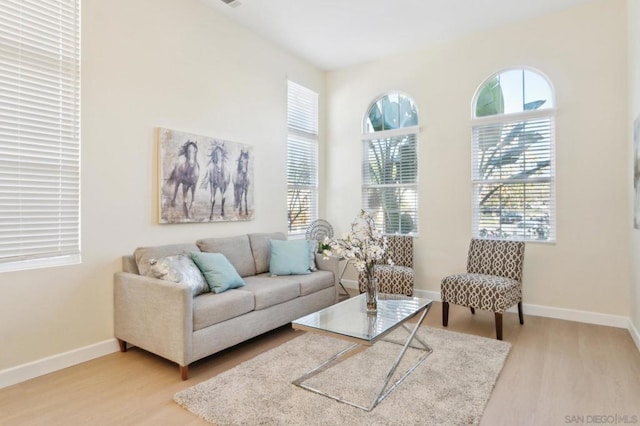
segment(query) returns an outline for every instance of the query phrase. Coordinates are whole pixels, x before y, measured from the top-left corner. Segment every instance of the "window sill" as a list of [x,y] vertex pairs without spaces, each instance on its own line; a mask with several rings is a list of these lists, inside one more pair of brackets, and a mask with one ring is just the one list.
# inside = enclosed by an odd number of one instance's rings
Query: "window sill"
[[5,272],[10,272],[55,267],[81,264],[81,258],[80,253],[76,255],[69,255],[49,258],[26,260],[4,263],[0,263],[0,273]]

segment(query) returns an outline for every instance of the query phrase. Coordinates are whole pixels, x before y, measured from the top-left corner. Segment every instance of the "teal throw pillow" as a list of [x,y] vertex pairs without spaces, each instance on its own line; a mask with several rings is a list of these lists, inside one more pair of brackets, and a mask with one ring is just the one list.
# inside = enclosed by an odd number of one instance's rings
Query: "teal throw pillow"
[[223,254],[219,253],[192,252],[191,256],[194,262],[202,272],[212,292],[217,293],[221,293],[227,290],[244,286],[245,283],[233,266]]
[[310,269],[309,242],[306,240],[289,240],[285,241],[279,240],[270,240],[271,254],[269,271],[273,275],[281,275],[310,274]]

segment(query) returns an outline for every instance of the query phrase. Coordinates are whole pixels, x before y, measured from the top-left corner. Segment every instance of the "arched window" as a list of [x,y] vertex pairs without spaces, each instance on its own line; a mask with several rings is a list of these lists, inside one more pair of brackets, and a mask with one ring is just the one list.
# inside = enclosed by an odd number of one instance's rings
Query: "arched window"
[[555,109],[554,91],[547,78],[535,70],[519,68],[503,71],[489,77],[479,88],[472,103],[472,158],[473,202],[473,233],[475,237],[532,241],[555,241],[555,200],[554,179]]
[[399,92],[389,92],[374,101],[366,113],[363,125],[363,177],[362,200],[363,209],[367,210],[374,216],[377,226],[387,234],[418,234],[418,152],[418,109],[412,98]]

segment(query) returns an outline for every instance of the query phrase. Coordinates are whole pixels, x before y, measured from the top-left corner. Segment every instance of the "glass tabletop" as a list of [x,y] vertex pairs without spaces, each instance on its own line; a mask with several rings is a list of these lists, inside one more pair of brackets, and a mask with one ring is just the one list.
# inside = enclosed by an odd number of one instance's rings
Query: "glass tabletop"
[[431,300],[422,298],[383,294],[379,295],[377,306],[377,312],[371,313],[366,312],[365,293],[344,301],[298,319],[292,322],[293,328],[311,331],[316,331],[332,333],[359,340],[369,343],[384,335],[400,324],[406,321],[432,304]]

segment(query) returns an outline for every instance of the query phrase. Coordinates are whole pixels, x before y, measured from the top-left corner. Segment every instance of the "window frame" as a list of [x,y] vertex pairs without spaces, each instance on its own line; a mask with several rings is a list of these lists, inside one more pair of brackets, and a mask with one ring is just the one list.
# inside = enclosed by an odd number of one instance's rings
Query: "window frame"
[[[81,101],[80,97],[81,85],[81,0],[68,0],[53,4],[32,2],[25,8],[16,3],[6,4],[8,20],[2,25],[6,47],[1,53],[6,80],[2,91],[4,112],[0,117],[6,124],[0,140],[0,149],[6,153],[7,170],[18,169],[0,176],[6,188],[14,182],[10,190],[5,190],[0,194],[12,208],[4,210],[1,219],[10,224],[0,236],[7,249],[7,254],[0,257],[0,272],[18,271],[81,264]],[[42,26],[42,19],[46,19],[48,26]]]
[[[414,191],[414,198],[415,208],[412,212],[415,218],[412,231],[407,233],[395,232],[389,232],[384,221],[381,223],[376,219],[376,225],[381,228],[385,235],[405,235],[419,237],[419,155],[420,145],[419,136],[421,129],[419,108],[414,98],[405,92],[397,90],[390,90],[376,97],[369,104],[365,112],[362,122],[362,128],[361,141],[362,151],[361,174],[362,178],[361,195],[361,205],[363,209],[373,213],[374,219],[376,216],[375,212],[371,211],[366,202],[366,195],[368,190],[379,188],[406,188]],[[406,137],[414,137],[415,145],[415,182],[409,183],[397,183],[385,184],[367,183],[367,170],[369,166],[368,149],[368,144],[373,140],[379,140]],[[412,102],[416,115],[416,124],[408,126],[391,129],[386,129],[378,131],[373,130],[368,132],[368,122],[372,108],[385,97],[389,97],[391,95],[395,95],[406,98]],[[382,206],[380,213],[385,214],[385,210]],[[402,227],[401,220],[399,220],[398,227]]]
[[[556,91],[550,78],[543,72],[533,67],[527,66],[516,66],[502,69],[490,75],[482,81],[475,91],[471,104],[471,154],[472,214],[471,228],[473,238],[483,238],[499,240],[510,240],[523,241],[529,243],[553,244],[557,241],[556,190],[557,177],[556,172],[556,160],[555,156],[557,139],[556,124],[557,110]],[[476,174],[476,130],[482,126],[495,124],[512,125],[520,123],[548,119],[549,123],[549,176],[520,179],[480,179]],[[483,185],[496,184],[516,185],[529,183],[549,183],[549,195],[548,206],[549,212],[548,239],[540,239],[524,238],[519,235],[513,237],[487,236],[480,233],[480,208],[478,204],[479,190]],[[477,103],[482,90],[489,81],[509,71],[518,71],[535,73],[546,82],[551,93],[552,106],[547,108],[509,113],[503,113],[477,117]],[[502,215],[499,222],[502,223]]]
[[[287,80],[287,230],[288,236],[294,238],[304,236],[307,228],[311,223],[319,217],[319,120],[319,94],[314,90],[291,80]],[[292,140],[295,140],[298,145],[307,145],[306,148],[310,152],[309,159],[314,167],[310,174],[312,183],[307,185],[301,184],[290,183],[289,176],[291,172],[289,165],[292,152]],[[306,93],[309,97],[306,101],[314,101],[310,113],[314,113],[314,117],[306,117],[312,121],[310,128],[303,129],[304,125],[293,125],[290,119],[291,109],[291,105],[290,100],[292,88],[300,94]],[[308,191],[311,196],[309,203],[309,215],[304,227],[300,227],[300,229],[292,230],[290,196],[291,190]],[[302,110],[298,110],[297,113],[302,113]]]

